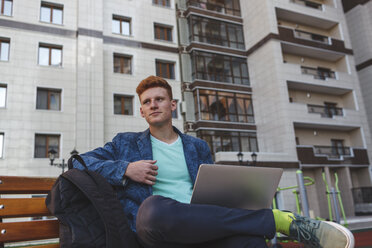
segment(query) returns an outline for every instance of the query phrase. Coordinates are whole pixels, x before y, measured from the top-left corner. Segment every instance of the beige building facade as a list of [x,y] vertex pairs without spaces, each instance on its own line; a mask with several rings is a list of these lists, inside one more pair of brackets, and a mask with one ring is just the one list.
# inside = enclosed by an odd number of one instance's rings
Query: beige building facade
[[[0,174],[7,175],[58,176],[62,169],[49,165],[48,152],[52,149],[57,152],[58,162],[74,149],[84,152],[103,145],[119,132],[144,130],[147,126],[139,113],[139,103],[135,91],[138,82],[149,75],[158,75],[166,78],[173,87],[174,97],[178,102],[178,111],[174,113],[174,125],[185,132],[208,141],[216,163],[238,165],[238,152],[243,154],[243,164],[284,168],[284,174],[279,187],[297,185],[295,170],[302,169],[305,176],[315,179],[315,185],[307,187],[311,213],[317,216],[328,217],[326,187],[323,181],[323,171],[329,186],[335,187],[336,172],[347,216],[352,216],[361,211],[360,205],[354,204],[353,192],[355,188],[371,187],[371,136],[362,95],[368,94],[362,83],[370,80],[369,73],[357,69],[361,61],[353,45],[340,0],[144,0],[138,1],[124,0],[57,0],[44,2],[39,0],[3,0],[0,7]],[[278,203],[283,208],[295,211],[295,198],[291,191],[281,191],[278,196]],[[251,153],[257,154],[257,161],[252,163]]]
[[[196,0],[192,1],[179,1],[178,23],[180,31],[181,61],[183,76],[182,81],[184,98],[186,102],[185,131],[207,140],[214,153],[215,162],[225,164],[237,164],[237,152],[243,152],[245,164],[254,152],[257,156],[256,166],[284,167],[284,174],[279,187],[297,185],[295,170],[302,169],[304,175],[315,179],[315,184],[307,188],[311,214],[328,218],[328,209],[325,179],[329,188],[336,187],[337,178],[347,217],[359,214],[368,204],[354,204],[353,191],[371,186],[370,153],[371,138],[347,25],[341,1],[307,1],[288,0],[266,1],[211,1]],[[295,198],[291,191],[281,191],[277,198],[282,208],[294,210]],[[247,74],[243,66],[248,68]]]

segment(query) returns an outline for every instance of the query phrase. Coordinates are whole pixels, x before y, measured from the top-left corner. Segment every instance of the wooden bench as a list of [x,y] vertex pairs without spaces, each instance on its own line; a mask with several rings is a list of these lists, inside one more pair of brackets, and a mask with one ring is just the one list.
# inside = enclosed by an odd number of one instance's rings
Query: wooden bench
[[[59,227],[58,220],[54,219],[45,219],[45,216],[51,215],[45,205],[45,199],[46,195],[50,190],[56,179],[57,178],[36,178],[26,177],[0,176],[0,235],[0,247],[4,247],[5,244],[15,242],[41,240],[51,239],[59,237]],[[60,245],[54,241],[54,243],[37,245],[31,247],[38,248],[56,248]],[[39,197],[31,197],[31,195],[36,195]],[[25,247],[28,245],[24,245],[19,247]],[[40,194],[43,194],[40,198]]]
[[[5,244],[16,242],[41,240],[38,245],[32,244],[32,248],[55,248],[59,247],[58,241],[49,242],[50,239],[58,239],[59,235],[59,225],[57,219],[44,219],[47,216],[51,216],[45,205],[45,197],[52,187],[57,178],[34,178],[28,177],[0,176],[0,247],[4,247]],[[372,229],[359,230],[354,232],[356,241],[356,247],[372,247],[372,241],[371,237],[372,233]],[[291,242],[281,242],[282,248],[299,248],[304,247],[302,244]],[[16,247],[26,247],[29,245],[20,245]],[[41,217],[44,218],[40,220],[35,220],[35,218]],[[39,244],[46,240],[46,244]],[[30,195],[38,196],[33,198]]]

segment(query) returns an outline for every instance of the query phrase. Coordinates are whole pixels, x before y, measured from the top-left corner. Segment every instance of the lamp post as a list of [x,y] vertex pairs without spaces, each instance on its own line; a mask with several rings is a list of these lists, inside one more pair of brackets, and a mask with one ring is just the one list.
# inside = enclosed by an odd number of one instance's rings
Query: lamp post
[[[248,159],[246,162],[246,165],[249,166],[256,166],[257,156],[257,155],[254,151],[251,155],[252,162],[251,163]],[[239,165],[244,165],[243,159],[244,155],[240,150],[239,153],[237,155],[239,163]]]
[[[62,159],[62,163],[54,163],[55,157],[57,153],[52,147],[48,152],[48,154],[50,161],[50,165],[52,166],[56,166],[60,168],[62,168],[62,173],[64,173],[64,170],[67,165],[66,163],[65,165],[65,161],[66,160]],[[74,155],[78,154],[79,152],[74,148],[70,153],[71,156]]]

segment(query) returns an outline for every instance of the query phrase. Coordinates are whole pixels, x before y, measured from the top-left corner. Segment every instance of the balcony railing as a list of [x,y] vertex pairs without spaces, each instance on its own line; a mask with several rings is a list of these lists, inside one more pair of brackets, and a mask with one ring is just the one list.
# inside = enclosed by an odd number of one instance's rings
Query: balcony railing
[[314,146],[314,153],[318,155],[326,155],[328,158],[333,159],[340,159],[345,156],[351,156],[351,151],[350,147],[345,147],[327,146]]
[[232,15],[237,16],[241,16],[240,6],[239,5],[237,1],[233,0],[218,1],[204,0],[188,0],[187,2],[187,6],[194,6],[203,9],[213,11],[224,14]]
[[291,2],[302,5],[308,7],[316,9],[320,9],[321,10],[323,9],[322,4],[306,0],[291,0]]
[[354,188],[352,189],[354,201],[354,203],[372,203],[372,187],[361,187],[359,188]]
[[301,70],[302,74],[313,75],[315,79],[319,79],[324,80],[327,78],[331,78],[336,79],[336,74],[335,72],[325,68],[316,68],[301,66]]
[[329,45],[331,45],[331,39],[329,39],[329,37],[313,33],[299,30],[294,30],[294,33],[295,37],[308,40],[314,41],[322,43]]
[[322,117],[331,118],[334,116],[343,116],[343,109],[341,108],[336,107],[332,106],[312,105],[308,104],[310,105],[307,105],[309,114],[310,113],[314,113],[322,115],[320,116]]

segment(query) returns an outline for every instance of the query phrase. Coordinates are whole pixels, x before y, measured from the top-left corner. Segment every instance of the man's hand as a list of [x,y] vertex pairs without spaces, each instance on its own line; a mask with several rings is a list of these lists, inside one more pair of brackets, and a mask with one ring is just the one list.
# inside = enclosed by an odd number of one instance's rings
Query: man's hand
[[150,185],[154,185],[155,184],[158,167],[156,164],[155,166],[156,160],[141,160],[139,161],[133,162],[128,164],[125,176],[136,182],[142,183]]

